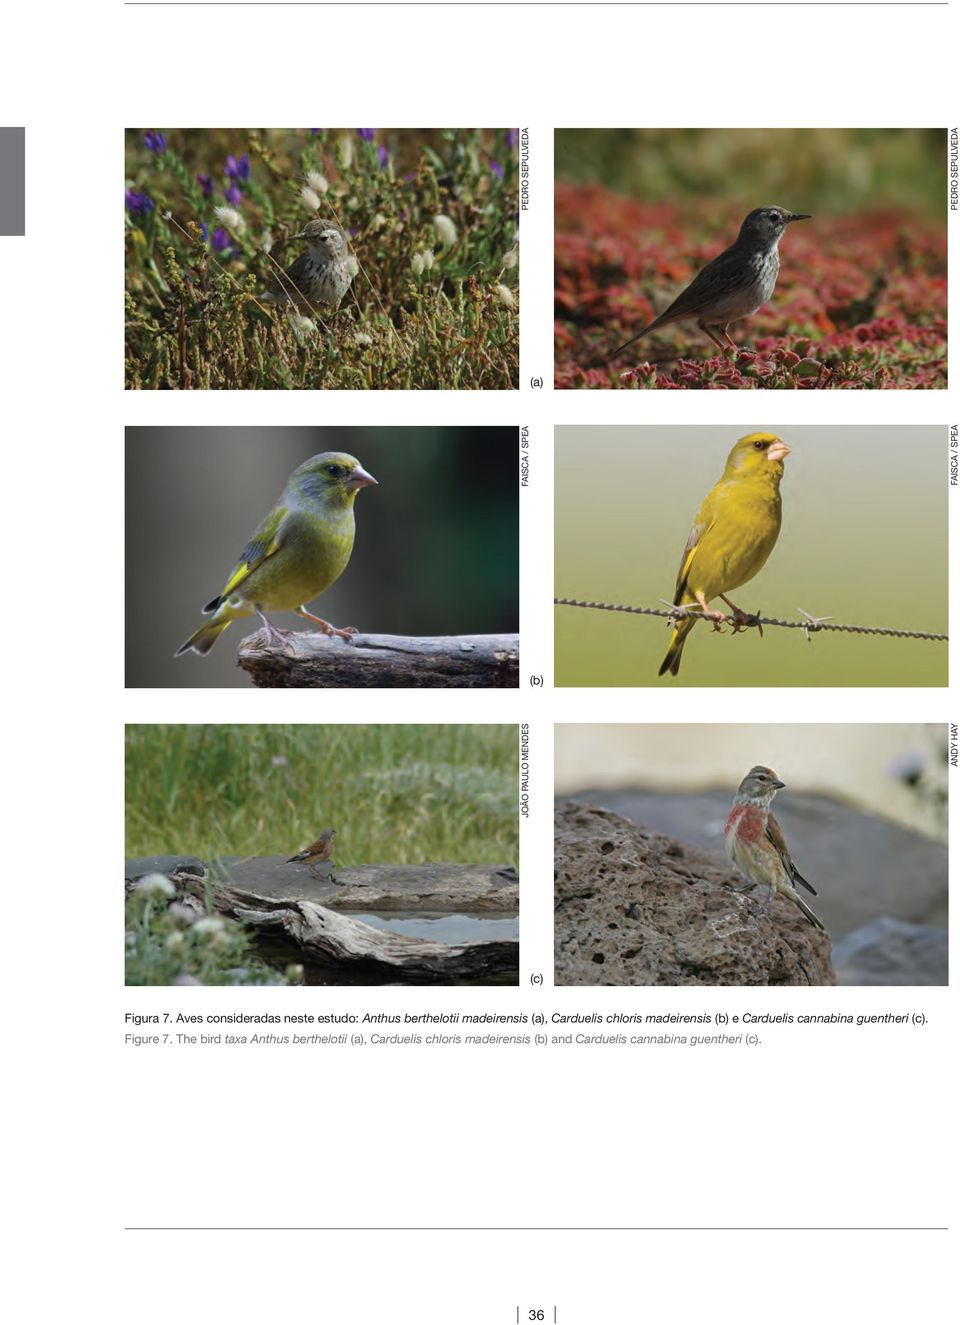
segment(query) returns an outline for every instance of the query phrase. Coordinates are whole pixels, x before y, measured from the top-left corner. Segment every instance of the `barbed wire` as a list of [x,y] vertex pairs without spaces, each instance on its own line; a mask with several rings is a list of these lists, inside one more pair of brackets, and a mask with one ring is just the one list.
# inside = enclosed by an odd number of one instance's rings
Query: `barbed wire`
[[[949,637],[945,634],[833,622],[831,617],[816,617],[798,608],[803,620],[793,621],[751,614],[746,621],[740,623],[741,627],[758,627],[769,626],[803,631],[809,643],[811,634],[826,631],[947,642]],[[665,602],[663,608],[640,607],[566,598],[554,598],[555,605],[650,616],[679,620],[687,616],[700,617],[707,621],[712,620],[697,609],[678,608]]]

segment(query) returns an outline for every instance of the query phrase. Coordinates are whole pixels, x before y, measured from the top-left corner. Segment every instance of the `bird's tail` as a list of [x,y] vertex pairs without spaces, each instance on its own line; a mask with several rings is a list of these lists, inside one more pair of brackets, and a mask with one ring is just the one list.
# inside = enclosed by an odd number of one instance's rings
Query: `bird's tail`
[[202,625],[175,653],[176,658],[191,650],[202,656],[206,655],[212,648],[218,638],[231,622],[230,621],[212,622]]
[[810,923],[820,930],[826,932],[826,927],[822,922],[800,896],[797,892],[792,891],[792,899]]
[[608,356],[608,362],[617,358],[623,351],[650,331],[657,325],[659,319],[656,319],[638,332],[626,342],[619,346],[612,354]]
[[696,616],[687,616],[676,622],[667,653],[660,667],[658,675],[662,676],[668,671],[675,677],[679,671],[681,656],[685,641],[696,622]]
[[288,859],[285,863],[297,863],[305,860],[309,858],[311,852],[303,851]]

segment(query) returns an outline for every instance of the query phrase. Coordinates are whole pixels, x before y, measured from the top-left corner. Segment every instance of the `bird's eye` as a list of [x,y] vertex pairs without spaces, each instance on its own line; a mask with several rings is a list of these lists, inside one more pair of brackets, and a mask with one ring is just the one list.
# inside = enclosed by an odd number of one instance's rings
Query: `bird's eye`
[[769,443],[759,440],[754,443],[755,449],[760,450],[764,450],[768,447]]
[[326,467],[328,475],[334,478],[340,478],[344,472],[342,467],[336,464],[331,464]]

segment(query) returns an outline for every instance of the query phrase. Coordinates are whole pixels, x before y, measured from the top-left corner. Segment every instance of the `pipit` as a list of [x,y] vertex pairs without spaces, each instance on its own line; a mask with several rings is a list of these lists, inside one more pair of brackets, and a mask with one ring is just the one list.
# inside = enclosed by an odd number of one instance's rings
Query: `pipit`
[[720,349],[737,347],[727,331],[729,324],[752,315],[772,297],[780,268],[779,241],[787,225],[793,221],[811,219],[809,214],[793,213],[778,206],[766,206],[752,210],[743,221],[736,241],[704,267],[663,313],[617,349],[609,358],[615,358],[632,343],[653,330],[676,321],[696,319],[697,325]]
[[316,305],[338,305],[350,286],[356,269],[355,262],[349,255],[347,239],[338,225],[327,220],[314,220],[307,223],[302,232],[293,237],[307,241],[307,251],[299,256],[286,271],[275,275],[270,289],[264,298],[281,306],[309,314],[316,311]]

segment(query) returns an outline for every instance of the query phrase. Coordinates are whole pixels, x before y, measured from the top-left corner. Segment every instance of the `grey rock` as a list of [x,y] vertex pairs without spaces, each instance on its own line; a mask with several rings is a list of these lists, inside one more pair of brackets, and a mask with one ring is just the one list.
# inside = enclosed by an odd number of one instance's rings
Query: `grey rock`
[[161,855],[145,858],[126,860],[125,865],[125,879],[129,884],[149,874],[157,873],[169,877],[178,870],[188,870],[194,873],[202,874],[205,868],[203,861],[194,856]]
[[[944,844],[826,796],[792,792],[788,786],[776,799],[775,812],[799,869],[819,891],[813,907],[835,938],[849,933],[881,915],[934,927],[947,923],[947,849]],[[690,845],[708,849],[717,861],[726,861],[721,833],[732,802],[733,791],[678,794],[638,790],[616,791],[583,791],[575,799],[608,808],[656,833],[669,834]]]
[[948,933],[946,929],[913,924],[883,915],[840,940],[834,947],[834,959],[839,983],[846,985],[919,986],[946,986],[948,982]]
[[567,803],[555,815],[555,978],[557,985],[705,985],[709,986],[832,985],[837,981],[830,960],[830,937],[810,924],[790,901],[778,896],[764,912],[755,898],[732,890],[740,881],[727,864],[698,849],[636,825],[609,810]]

